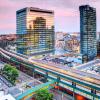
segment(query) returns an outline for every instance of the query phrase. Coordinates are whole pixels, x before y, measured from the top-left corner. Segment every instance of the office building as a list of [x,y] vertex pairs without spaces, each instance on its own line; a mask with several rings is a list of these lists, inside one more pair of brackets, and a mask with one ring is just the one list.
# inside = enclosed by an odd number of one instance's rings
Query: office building
[[96,34],[96,9],[92,7],[91,7],[88,5],[84,5],[79,7],[80,11],[80,47],[81,53],[83,56],[83,62],[86,62],[94,59],[97,55],[97,49]]
[[28,7],[17,11],[16,13],[17,21],[17,26],[16,24],[17,28],[17,34],[20,34],[20,36],[18,40],[17,41],[17,52],[22,54],[29,55],[35,55],[49,53],[54,51],[54,47],[55,43],[54,40],[55,36],[54,31],[54,12],[50,10],[45,10],[37,8],[32,7]]
[[97,55],[100,59],[100,40],[98,40],[97,43]]

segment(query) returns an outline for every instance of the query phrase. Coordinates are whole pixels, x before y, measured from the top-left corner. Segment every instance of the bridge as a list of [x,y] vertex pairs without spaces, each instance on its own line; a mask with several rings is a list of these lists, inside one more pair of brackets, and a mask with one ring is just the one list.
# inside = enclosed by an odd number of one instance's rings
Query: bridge
[[35,94],[36,91],[44,89],[49,89],[53,88],[54,85],[56,81],[52,81],[42,84],[39,85],[35,87],[28,90],[16,97],[16,100],[25,100],[31,97]]
[[[73,97],[75,93],[79,95],[87,98],[91,100],[100,100],[100,77],[98,76],[96,77],[90,74],[88,74],[84,72],[82,72],[78,70],[72,69],[64,70],[60,68],[58,68],[54,66],[49,66],[49,65],[42,62],[36,61],[35,60],[31,61],[26,58],[22,57],[18,54],[12,53],[8,51],[4,50],[0,48],[0,58],[1,60],[6,62],[10,64],[16,65],[16,69],[17,68],[21,70],[23,70],[23,68],[29,69],[27,71],[28,74],[34,75],[36,73],[40,74],[44,76],[46,81],[49,81],[56,80],[58,84],[56,84],[60,87],[67,88],[65,89],[72,91],[73,93]],[[28,72],[29,70],[29,74]],[[83,100],[85,100],[84,98]]]

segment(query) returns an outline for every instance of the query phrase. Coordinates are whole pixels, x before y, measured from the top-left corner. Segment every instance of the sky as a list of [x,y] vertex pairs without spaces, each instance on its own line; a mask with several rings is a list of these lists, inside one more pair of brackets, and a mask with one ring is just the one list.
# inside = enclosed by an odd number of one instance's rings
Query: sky
[[55,31],[58,32],[58,31],[65,32],[79,32],[80,30],[80,20],[79,7],[80,5],[84,5],[88,4],[95,8],[96,8],[97,14],[97,30],[99,33],[100,29],[100,0],[0,0],[0,34],[11,34],[9,33],[15,34],[16,32],[16,11],[25,7],[37,7],[43,9],[54,10],[55,14]]

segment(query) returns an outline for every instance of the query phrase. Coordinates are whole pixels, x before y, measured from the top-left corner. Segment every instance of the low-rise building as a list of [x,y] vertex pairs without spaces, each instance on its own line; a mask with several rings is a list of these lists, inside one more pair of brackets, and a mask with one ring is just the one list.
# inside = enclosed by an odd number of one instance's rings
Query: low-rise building
[[4,91],[0,91],[0,100],[17,100],[10,94],[5,95]]

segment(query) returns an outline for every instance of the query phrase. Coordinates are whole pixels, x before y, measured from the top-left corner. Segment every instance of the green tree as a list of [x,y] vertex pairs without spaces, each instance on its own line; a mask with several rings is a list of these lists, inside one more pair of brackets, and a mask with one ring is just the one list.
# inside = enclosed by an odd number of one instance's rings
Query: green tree
[[53,94],[48,91],[49,90],[43,89],[36,92],[36,94],[35,99],[38,100],[53,100]]
[[16,80],[19,75],[19,73],[17,69],[15,67],[8,64],[6,64],[3,69],[3,74],[5,78],[6,78],[14,84]]

